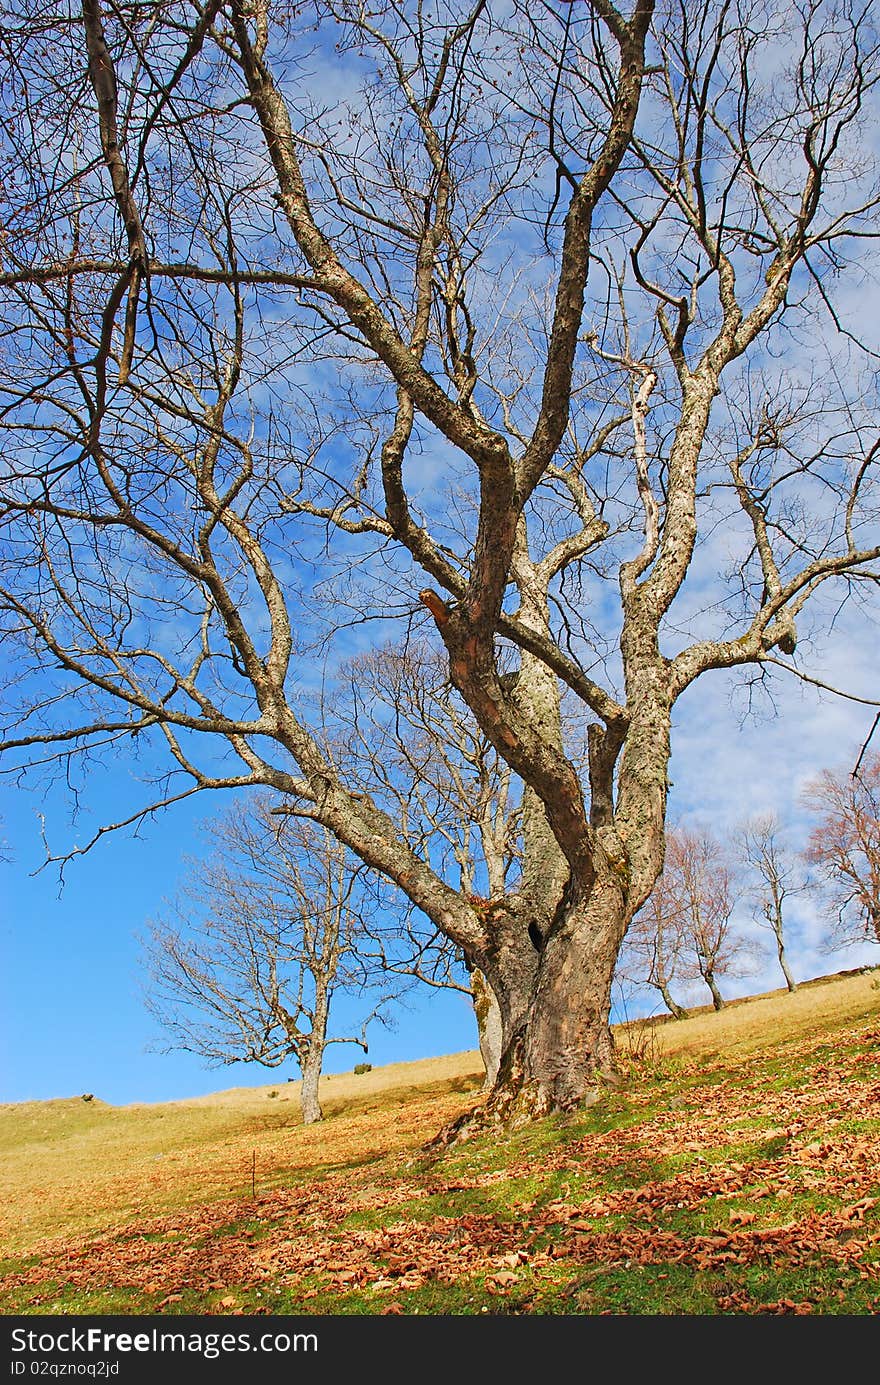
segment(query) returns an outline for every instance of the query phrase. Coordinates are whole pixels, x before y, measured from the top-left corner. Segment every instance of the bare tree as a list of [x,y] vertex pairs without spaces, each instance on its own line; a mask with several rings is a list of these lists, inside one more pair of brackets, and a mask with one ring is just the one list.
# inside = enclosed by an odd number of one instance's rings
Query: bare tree
[[627,934],[618,965],[618,973],[637,985],[645,985],[658,991],[670,1015],[676,1019],[686,1018],[688,1012],[673,996],[670,989],[676,977],[682,974],[687,939],[686,918],[680,900],[673,890],[668,868],[660,876],[647,900],[636,915]]
[[[873,256],[878,193],[871,156],[879,56],[872,12],[839,4],[790,5],[636,0],[627,14],[607,0],[576,6],[379,0],[277,8],[263,0],[74,6],[49,15],[21,0],[4,21],[0,411],[3,430],[2,634],[11,651],[4,752],[8,765],[87,767],[102,750],[133,746],[163,780],[150,803],[133,803],[107,831],[194,792],[260,783],[277,791],[394,883],[486,977],[502,1012],[503,1056],[486,1118],[522,1120],[581,1102],[614,1067],[608,1015],[620,942],[662,870],[672,705],[695,680],[716,669],[751,669],[762,680],[806,672],[793,658],[809,602],[818,626],[829,608],[813,597],[874,601],[877,433],[853,292]],[[545,822],[521,882],[543,880],[526,907],[453,889],[395,819],[335,763],[305,695],[322,637],[331,683],[346,634],[319,628],[308,598],[317,575],[369,617],[418,627],[444,645],[451,679],[486,738],[542,808]],[[587,772],[564,744],[560,687],[580,700],[590,724]]]
[[[385,972],[370,971],[364,960],[365,916],[376,907],[360,867],[328,830],[291,817],[276,817],[272,798],[264,796],[233,807],[209,825],[210,855],[194,864],[182,898],[168,918],[153,923],[146,949],[149,969],[148,1008],[171,1038],[168,1046],[199,1054],[215,1065],[245,1060],[276,1068],[294,1058],[301,1072],[301,1107],[304,1124],[322,1119],[319,1084],[326,1047],[335,1043],[355,1043],[367,1052],[366,1029],[372,1020],[383,1017],[396,992]],[[332,997],[344,991],[353,996],[373,993],[373,1002],[357,1033],[333,1036],[330,1027]]]
[[806,860],[816,870],[832,921],[834,939],[836,943],[880,942],[880,755],[875,754],[864,759],[857,775],[843,768],[836,770],[826,769],[807,786],[803,800],[817,817],[807,845]]
[[678,827],[668,831],[664,869],[646,903],[639,912],[628,935],[623,961],[629,977],[658,989],[673,1017],[684,1018],[687,1012],[672,997],[668,988],[673,977],[684,983],[700,978],[708,986],[715,1010],[723,1009],[724,1001],[717,979],[725,975],[741,976],[749,970],[754,949],[747,940],[736,934],[733,917],[737,896],[731,864],[721,842],[708,831]]
[[718,978],[725,975],[736,976],[747,974],[753,963],[754,947],[735,931],[733,913],[737,901],[732,869],[724,848],[719,840],[707,831],[679,827],[669,834],[665,872],[673,915],[678,915],[685,935],[685,949],[688,961],[684,975],[704,980],[711,994],[713,1007],[718,1012],[725,1003],[718,985]]
[[781,824],[775,814],[765,813],[751,818],[741,825],[735,836],[743,863],[757,879],[751,890],[754,900],[754,919],[772,931],[775,941],[777,957],[789,992],[793,992],[797,986],[787,961],[785,949],[785,904],[792,894],[801,893],[806,885],[798,876],[796,859],[783,840]]
[[[387,646],[356,657],[343,668],[348,695],[334,698],[325,719],[333,728],[337,757],[349,778],[359,783],[397,820],[411,845],[478,910],[491,901],[540,916],[547,904],[535,892],[555,885],[542,874],[523,886],[523,822],[526,854],[534,851],[536,841],[551,838],[544,813],[534,794],[523,797],[521,784],[480,731],[469,709],[449,682],[445,659],[423,642],[412,640],[399,647]],[[504,1025],[497,997],[478,966],[420,911],[405,909],[389,955],[387,927],[376,936],[381,962],[391,970],[412,975],[431,986],[466,990],[473,1002],[488,1089],[499,1074]]]

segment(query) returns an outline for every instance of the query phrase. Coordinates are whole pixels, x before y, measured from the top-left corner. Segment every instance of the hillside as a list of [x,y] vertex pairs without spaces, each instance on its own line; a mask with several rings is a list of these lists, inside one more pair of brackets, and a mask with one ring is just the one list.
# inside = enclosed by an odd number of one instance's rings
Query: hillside
[[633,1024],[616,1032],[628,1075],[624,1088],[568,1118],[552,1118],[501,1139],[481,1137],[438,1158],[424,1149],[432,1134],[476,1100],[481,1077],[477,1053],[324,1078],[325,1123],[304,1129],[298,1121],[294,1084],[228,1091],[186,1102],[120,1107],[76,1099],[0,1106],[0,1309],[7,1313],[668,1313],[876,1313],[880,1305],[880,972],[832,977],[673,1023]]

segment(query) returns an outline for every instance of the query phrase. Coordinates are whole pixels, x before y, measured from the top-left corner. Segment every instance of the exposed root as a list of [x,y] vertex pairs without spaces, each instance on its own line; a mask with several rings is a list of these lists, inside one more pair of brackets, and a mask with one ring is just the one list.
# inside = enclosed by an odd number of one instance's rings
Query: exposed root
[[525,1037],[521,1034],[509,1047],[503,1058],[497,1080],[485,1100],[449,1123],[423,1147],[423,1153],[430,1158],[440,1158],[445,1152],[479,1136],[506,1134],[552,1114],[561,1114],[586,1109],[598,1101],[606,1088],[620,1089],[625,1080],[609,1052],[604,1052],[602,1062],[593,1066],[591,1080],[585,1084],[581,1079],[576,1086],[561,1072],[553,1083],[541,1083],[525,1076]]

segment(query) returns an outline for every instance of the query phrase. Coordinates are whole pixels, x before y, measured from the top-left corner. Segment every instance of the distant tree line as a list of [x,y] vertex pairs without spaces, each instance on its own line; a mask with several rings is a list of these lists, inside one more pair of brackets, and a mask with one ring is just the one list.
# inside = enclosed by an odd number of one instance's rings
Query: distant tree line
[[773,812],[748,817],[724,839],[708,830],[680,824],[668,830],[664,869],[651,895],[634,919],[621,953],[617,977],[623,984],[656,990],[671,1016],[681,1019],[687,1013],[679,990],[702,980],[717,1011],[725,1005],[718,979],[742,977],[755,971],[763,955],[757,932],[743,928],[745,920],[768,933],[788,992],[798,987],[787,953],[792,925],[791,904],[797,896],[810,897],[826,927],[825,950],[865,943],[880,944],[880,754],[867,757],[857,768],[824,769],[808,783],[800,799],[813,820],[802,848],[795,847],[792,833]]

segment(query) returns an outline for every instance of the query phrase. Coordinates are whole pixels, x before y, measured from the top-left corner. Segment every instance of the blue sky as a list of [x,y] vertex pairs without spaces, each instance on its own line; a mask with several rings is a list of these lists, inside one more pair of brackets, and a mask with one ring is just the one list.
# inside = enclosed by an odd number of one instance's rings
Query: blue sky
[[[117,834],[69,865],[60,894],[57,871],[50,867],[34,876],[42,858],[38,813],[57,814],[54,836],[62,836],[63,806],[6,786],[2,799],[5,836],[15,860],[0,867],[0,1101],[47,1099],[90,1091],[112,1104],[169,1100],[238,1085],[259,1085],[299,1074],[294,1064],[278,1071],[241,1063],[210,1070],[194,1055],[146,1051],[151,1039],[162,1038],[141,1000],[142,955],[138,935],[182,878],[185,854],[197,849],[196,823],[218,806],[216,801],[178,805],[145,827],[137,840]],[[474,1024],[465,997],[425,992],[416,1010],[399,1009],[395,1032],[374,1026],[369,1033],[371,1062],[380,1064],[470,1049],[476,1045]],[[328,1049],[325,1071],[346,1071],[365,1056],[355,1045],[337,1045]],[[113,798],[115,774],[103,776],[99,798]]]

